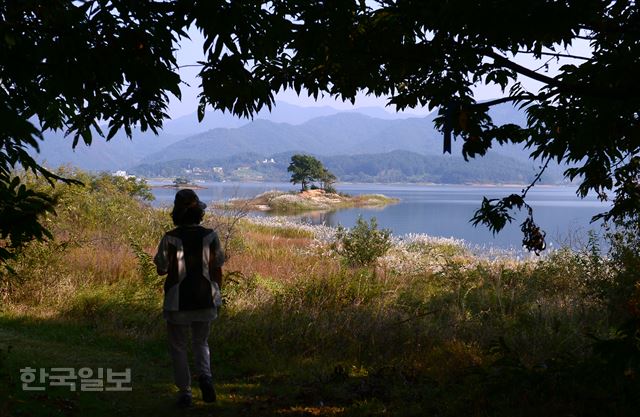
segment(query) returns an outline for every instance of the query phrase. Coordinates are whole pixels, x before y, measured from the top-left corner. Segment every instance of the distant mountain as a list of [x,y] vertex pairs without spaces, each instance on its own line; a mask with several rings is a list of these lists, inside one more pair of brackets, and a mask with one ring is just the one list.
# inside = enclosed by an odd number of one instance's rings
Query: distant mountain
[[[495,153],[489,153],[483,157],[465,161],[460,154],[444,155],[421,155],[413,152],[397,150],[388,153],[378,154],[343,156],[328,157],[323,160],[328,169],[336,175],[341,181],[362,182],[424,182],[444,184],[480,184],[489,183],[498,184],[513,183],[522,184],[530,182],[537,172],[534,164],[528,163]],[[562,179],[557,170],[551,168],[543,175],[542,182],[547,183],[557,183]]]
[[[388,119],[376,118],[353,112],[343,112],[325,116],[317,117],[298,125],[279,123],[259,119],[238,128],[217,128],[198,134],[177,142],[145,157],[141,163],[151,164],[179,159],[208,160],[214,158],[227,158],[233,155],[252,152],[265,156],[293,150],[303,150],[309,153],[325,156],[387,153],[396,150],[404,150],[423,155],[438,155],[442,153],[442,135],[434,129],[433,114],[423,118]],[[523,160],[528,159],[528,153],[519,145],[497,146],[491,151]],[[497,118],[507,121],[512,113],[511,120],[520,121],[521,116],[512,106],[498,106]],[[457,154],[461,151],[462,141],[458,140],[453,143],[452,153]]]
[[282,123],[274,123],[264,120],[258,120],[236,129],[219,128],[195,135],[168,146],[160,151],[143,158],[142,163],[152,163],[165,162],[177,159],[184,159],[207,160],[215,158],[226,158],[238,154],[252,152],[262,155],[270,154],[298,148],[299,143],[313,142],[313,138],[305,138],[301,137],[304,133],[295,126]]
[[334,115],[340,113],[356,113],[375,118],[390,120],[395,119],[402,119],[410,117],[412,114],[391,112],[379,107],[359,107],[349,110],[342,110],[327,106],[315,106],[303,107],[285,102],[279,101],[275,107],[270,111],[267,109],[262,109],[255,117],[255,119],[263,119],[278,123],[286,123],[294,125],[298,125],[319,117]]
[[[319,117],[334,115],[340,113],[357,113],[376,118],[389,120],[407,118],[411,116],[403,113],[392,113],[378,107],[359,107],[352,110],[341,110],[328,106],[319,106],[303,107],[280,101],[271,110],[264,108],[254,116],[254,120],[262,119],[277,123],[285,123],[293,125],[298,125]],[[208,111],[201,123],[198,122],[196,112],[168,121],[163,131],[173,135],[189,136],[216,128],[232,128],[239,127],[251,122],[253,119],[239,118],[227,113],[216,111]]]
[[[195,114],[167,121],[162,132],[157,137],[153,133],[136,130],[131,141],[121,132],[108,143],[96,135],[93,144],[88,147],[80,143],[75,151],[71,148],[71,138],[64,138],[62,134],[48,134],[41,146],[41,152],[35,157],[53,167],[66,163],[90,170],[106,170],[127,169],[142,164],[154,164],[186,159],[198,160],[225,159],[235,155],[252,153],[262,157],[295,150],[323,156],[377,154],[383,154],[398,150],[403,150],[422,155],[440,155],[442,151],[442,135],[434,129],[433,116],[407,118],[400,114],[390,113],[381,108],[359,108],[353,111],[340,111],[330,107],[300,107],[280,101],[271,113],[263,109],[252,122],[217,112],[209,112],[202,123],[198,124]],[[497,122],[524,123],[524,116],[509,105],[500,105],[491,110]],[[528,159],[528,153],[517,146],[496,147],[492,152],[522,160]],[[462,144],[460,139],[453,142],[453,155],[459,155]]]
[[[286,171],[291,155],[295,153],[308,153],[316,156],[343,181],[466,183],[525,183],[532,180],[540,164],[529,159],[529,152],[518,145],[494,146],[485,157],[479,157],[466,162],[461,155],[462,140],[453,142],[452,155],[442,155],[442,135],[434,129],[433,114],[422,118],[384,119],[353,112],[339,112],[316,117],[297,125],[258,119],[241,127],[212,129],[176,142],[144,158],[141,164],[133,168],[133,172],[148,176],[191,176],[210,179],[244,180],[287,180],[289,176]],[[509,105],[495,107],[493,114],[496,123],[510,123],[523,124],[525,120],[522,114]],[[561,170],[555,164],[546,171],[543,181],[548,184],[562,181]]]
[[[330,171],[337,175],[339,181],[356,182],[422,182],[455,184],[472,183],[525,183],[532,180],[536,172],[534,164],[494,153],[466,162],[459,154],[449,155],[425,155],[403,150],[397,150],[393,152],[370,154],[322,156],[316,155]],[[156,176],[169,177],[185,176],[194,179],[217,180],[246,180],[289,181],[290,175],[286,169],[295,150],[267,156],[251,153],[238,154],[225,158],[214,158],[209,160],[187,159],[178,159],[150,164],[142,164],[132,169],[134,174],[152,177]],[[556,169],[549,169],[541,180],[546,183],[555,183],[561,181],[561,175]]]
[[154,163],[180,159],[208,160],[214,158],[226,158],[236,154],[253,152],[264,156],[292,150],[302,150],[306,152],[321,155],[381,153],[402,149],[423,154],[436,154],[442,152],[431,118],[394,120],[386,120],[374,118],[357,113],[339,113],[329,116],[318,117],[300,125],[294,125],[258,120],[236,129],[214,129],[177,142],[144,158],[142,163]]
[[270,111],[266,108],[257,113],[253,119],[239,118],[229,113],[223,113],[219,111],[208,111],[202,121],[198,122],[197,116],[196,112],[171,120],[167,122],[163,132],[175,135],[181,135],[184,137],[193,135],[217,128],[234,128],[242,126],[259,119],[268,120],[277,123],[285,123],[296,125],[303,123],[314,118],[339,113],[340,111],[329,106],[315,107],[303,107],[294,105],[284,102],[278,102],[276,106]]
[[144,156],[151,152],[158,151],[175,142],[181,140],[183,136],[164,134],[157,136],[150,132],[135,131],[132,140],[128,138],[122,133],[117,134],[109,143],[94,133],[93,143],[87,147],[81,139],[75,151],[72,147],[73,137],[66,137],[61,133],[49,133],[45,135],[45,140],[40,142],[40,153],[33,152],[36,159],[50,167],[56,167],[64,164],[68,164],[88,170],[100,171],[122,169],[139,163]]
[[[74,151],[71,146],[73,138],[65,138],[63,134],[48,132],[40,146],[41,150],[39,154],[33,152],[37,160],[53,167],[65,164],[69,164],[90,170],[109,170],[124,169],[140,163],[142,159],[182,139],[216,128],[237,128],[252,122],[248,119],[238,118],[230,114],[217,111],[208,111],[203,121],[199,124],[195,112],[191,114],[166,121],[162,132],[157,136],[150,132],[142,132],[138,129],[134,130],[132,140],[128,139],[123,132],[119,132],[109,143],[96,134],[92,145],[88,147],[80,143]],[[261,119],[294,125],[302,124],[314,118],[342,113],[358,113],[382,119],[393,119],[407,117],[401,114],[391,113],[377,107],[364,107],[345,112],[328,106],[316,107],[302,107],[279,101],[272,111],[264,109],[256,115],[256,120]]]

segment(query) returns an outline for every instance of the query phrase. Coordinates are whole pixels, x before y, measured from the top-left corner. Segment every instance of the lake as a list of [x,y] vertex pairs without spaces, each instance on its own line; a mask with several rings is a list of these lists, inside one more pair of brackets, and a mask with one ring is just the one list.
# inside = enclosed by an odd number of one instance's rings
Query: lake
[[[314,213],[295,216],[303,221],[314,224],[353,226],[360,214],[366,219],[376,217],[380,228],[390,228],[395,235],[418,233],[463,239],[472,244],[509,249],[520,249],[522,238],[519,225],[524,218],[524,212],[495,236],[484,226],[474,227],[469,221],[480,205],[483,197],[498,198],[514,193],[520,193],[522,187],[500,186],[426,185],[394,184],[337,184],[338,191],[354,195],[378,193],[401,199],[399,203],[381,208],[355,208],[326,213]],[[575,187],[563,186],[536,186],[529,192],[527,201],[534,209],[534,218],[540,227],[546,231],[548,246],[555,247],[567,244],[574,246],[586,243],[589,230],[600,230],[600,223],[590,224],[591,217],[608,209],[609,203],[600,202],[594,195],[581,200],[575,195]],[[207,203],[235,198],[248,198],[269,190],[298,190],[297,186],[286,183],[204,183],[205,189],[196,191],[201,199]],[[174,189],[154,188],[152,193],[156,196],[155,206],[171,206],[175,193]],[[251,213],[255,216],[268,216],[268,213]]]

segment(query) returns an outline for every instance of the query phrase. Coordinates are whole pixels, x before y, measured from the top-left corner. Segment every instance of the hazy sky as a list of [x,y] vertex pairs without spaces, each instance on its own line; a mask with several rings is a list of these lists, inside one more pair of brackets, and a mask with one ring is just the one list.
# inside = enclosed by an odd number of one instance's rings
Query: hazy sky
[[[181,47],[177,54],[179,66],[185,66],[180,69],[180,74],[184,83],[181,87],[182,95],[181,101],[173,97],[170,102],[169,111],[170,116],[174,118],[195,112],[197,107],[200,81],[197,77],[199,67],[189,66],[205,59],[202,52],[203,36],[193,28],[188,32],[192,40],[184,39],[181,43]],[[387,102],[387,98],[368,96],[361,94],[357,96],[355,107],[349,102],[344,102],[327,97],[321,98],[317,101],[306,95],[304,91],[298,97],[293,90],[277,93],[277,99],[301,106],[320,106],[327,105],[339,109],[352,109],[356,107],[365,107],[372,106],[384,108]],[[499,87],[477,86],[475,91],[477,100],[485,100],[497,97],[501,95]],[[542,67],[547,60],[537,61],[530,57],[522,55],[518,57],[517,62],[532,69]],[[573,47],[570,52],[583,56],[590,56],[589,47],[585,41]],[[562,61],[558,65],[554,59],[549,62],[548,75],[553,75],[559,66],[570,61]],[[428,113],[425,107],[424,108],[409,109],[406,113],[413,115],[424,115]],[[522,81],[525,86],[537,89],[541,84],[523,77]],[[395,108],[391,106],[386,108],[387,111],[394,112]]]

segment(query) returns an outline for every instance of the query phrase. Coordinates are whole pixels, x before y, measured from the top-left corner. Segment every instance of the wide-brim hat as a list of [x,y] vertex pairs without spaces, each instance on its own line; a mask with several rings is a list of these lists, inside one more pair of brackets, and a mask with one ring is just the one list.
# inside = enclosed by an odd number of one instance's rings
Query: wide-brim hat
[[180,207],[185,208],[198,206],[203,210],[207,207],[205,203],[202,202],[194,191],[190,189],[182,189],[177,192],[175,196],[174,203],[174,207]]

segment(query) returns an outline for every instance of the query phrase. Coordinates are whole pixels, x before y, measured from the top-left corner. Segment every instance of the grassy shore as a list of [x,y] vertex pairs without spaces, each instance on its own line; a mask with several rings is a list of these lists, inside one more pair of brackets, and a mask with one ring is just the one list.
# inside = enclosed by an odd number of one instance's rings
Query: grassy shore
[[[593,247],[588,251],[560,250],[541,258],[516,259],[498,254],[480,256],[462,242],[418,235],[395,239],[392,248],[371,267],[348,267],[332,249],[335,229],[290,223],[286,219],[238,220],[209,216],[204,223],[221,230],[229,258],[225,268],[224,306],[210,336],[213,367],[219,401],[213,406],[198,401],[185,415],[256,416],[446,416],[631,415],[637,404],[638,379],[619,371],[594,351],[593,337],[608,338],[617,313],[597,289],[618,270]],[[161,312],[162,279],[155,274],[150,258],[161,235],[171,227],[167,211],[155,210],[139,202],[140,191],[112,180],[86,181],[86,188],[61,186],[59,215],[47,220],[56,238],[51,242],[31,244],[11,265],[16,275],[2,274],[0,324],[0,405],[1,416],[111,416],[115,415],[168,416],[177,413]],[[45,392],[22,392],[19,369],[26,368],[76,367],[132,369],[132,392],[70,392],[68,388],[49,386]],[[237,228],[227,237],[230,223]]]
[[218,206],[220,207],[243,208],[254,211],[270,211],[279,214],[287,214],[298,213],[308,211],[327,211],[355,207],[382,207],[391,204],[398,203],[398,199],[392,198],[379,194],[374,194],[351,196],[333,193],[329,193],[319,190],[310,190],[298,193],[290,193],[279,191],[269,191],[261,194],[251,199],[235,199]]

